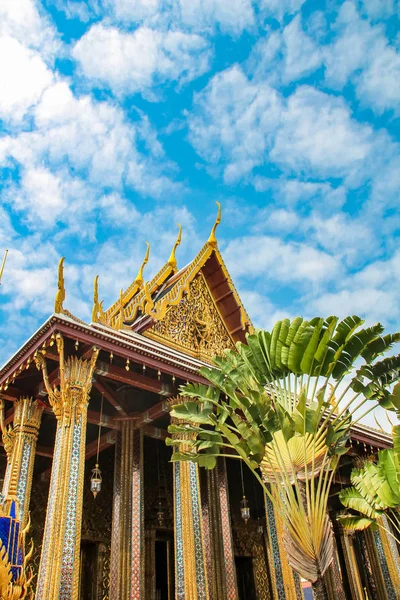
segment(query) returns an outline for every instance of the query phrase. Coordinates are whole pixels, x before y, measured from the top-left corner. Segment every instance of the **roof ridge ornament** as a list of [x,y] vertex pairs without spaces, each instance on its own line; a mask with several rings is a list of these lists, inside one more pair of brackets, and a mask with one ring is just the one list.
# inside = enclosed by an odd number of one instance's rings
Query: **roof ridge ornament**
[[137,275],[137,276],[134,283],[138,286],[140,287],[142,286],[144,281],[143,276],[143,270],[149,259],[150,251],[150,246],[149,242],[146,242],[147,248],[145,256]]
[[57,315],[64,312],[63,303],[66,295],[65,291],[64,274],[64,263],[65,257],[62,257],[59,262],[58,269],[58,289],[56,294],[54,311]]
[[94,279],[93,305],[92,312],[92,323],[101,323],[105,321],[105,317],[103,307],[103,301],[99,301],[99,289],[98,285],[99,277],[97,274]]
[[216,230],[221,221],[221,204],[217,201],[216,203],[218,207],[218,212],[216,220],[214,224],[207,242],[208,245],[214,248],[216,248],[217,247]]
[[182,227],[179,223],[177,225],[179,229],[178,236],[174,245],[167,263],[175,272],[178,269],[176,257],[175,255],[177,247],[180,245],[182,236]]

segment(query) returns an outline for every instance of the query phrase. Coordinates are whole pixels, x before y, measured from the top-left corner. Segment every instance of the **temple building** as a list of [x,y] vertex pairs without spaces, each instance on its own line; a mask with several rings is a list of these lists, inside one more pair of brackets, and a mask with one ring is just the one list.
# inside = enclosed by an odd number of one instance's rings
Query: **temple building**
[[[94,284],[94,299],[91,323],[83,322],[68,311],[63,272],[63,258],[60,262],[55,311],[0,370],[2,445],[3,498],[15,497],[18,522],[25,531],[30,517],[29,534],[35,545],[30,561],[36,574],[33,584],[37,600],[292,600],[311,597],[311,592],[287,564],[281,541],[282,523],[251,473],[237,461],[220,458],[214,471],[199,470],[194,463],[170,463],[171,449],[165,445],[170,407],[185,382],[203,382],[198,369],[245,337],[253,326],[219,252],[216,236],[220,213],[208,239],[192,262],[179,270],[176,257],[181,238],[181,230],[166,265],[148,282],[144,274],[150,251],[149,247],[135,280],[106,311],[102,306],[98,277]],[[389,434],[360,425],[353,428],[351,445],[335,477],[330,505],[336,543],[336,557],[326,576],[332,600],[400,599],[400,572],[398,548],[390,536],[374,531],[351,533],[340,530],[335,517],[341,509],[336,492],[348,483],[353,459],[392,445]]]

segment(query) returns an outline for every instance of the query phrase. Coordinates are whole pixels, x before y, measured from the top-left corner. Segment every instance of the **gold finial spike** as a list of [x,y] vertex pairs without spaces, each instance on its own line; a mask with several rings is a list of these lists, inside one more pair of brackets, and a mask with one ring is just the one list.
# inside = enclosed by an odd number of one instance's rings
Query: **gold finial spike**
[[98,284],[99,277],[97,274],[94,279],[94,288],[93,299],[92,318],[92,322],[94,323],[98,322],[99,307],[99,303]]
[[2,263],[0,271],[0,284],[1,286],[1,282],[4,270],[5,264],[7,258],[8,252],[8,251],[6,248]]
[[146,252],[145,257],[139,270],[137,276],[135,280],[135,282],[140,288],[143,284],[143,272],[144,268],[148,261],[150,252],[150,244],[146,241],[147,248]]
[[179,231],[178,236],[172,250],[167,264],[170,265],[173,270],[177,270],[177,262],[175,254],[176,252],[177,247],[179,246],[181,242],[182,232],[182,227],[179,223],[178,225]]
[[218,212],[216,220],[214,224],[207,242],[210,246],[215,247],[217,246],[216,231],[218,225],[220,224],[221,220],[221,206],[219,202],[216,202],[216,203],[218,207]]
[[64,275],[64,262],[65,258],[63,257],[59,260],[58,271],[58,289],[56,295],[54,313],[63,313],[63,302],[65,299]]
[[122,329],[124,320],[124,315],[123,296],[123,291],[124,290],[120,289],[120,293],[119,306],[120,306],[119,310],[118,325],[118,329]]

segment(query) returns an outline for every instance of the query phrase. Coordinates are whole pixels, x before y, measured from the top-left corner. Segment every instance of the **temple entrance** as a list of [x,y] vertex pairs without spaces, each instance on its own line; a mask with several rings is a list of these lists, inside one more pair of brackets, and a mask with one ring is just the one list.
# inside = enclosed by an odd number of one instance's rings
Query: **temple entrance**
[[155,562],[156,584],[156,600],[173,600],[174,596],[174,560],[173,533],[168,531],[157,531],[155,543]]
[[102,571],[105,546],[103,543],[94,541],[82,540],[81,546],[80,563],[80,577],[79,600],[101,600],[103,596],[103,576]]
[[239,600],[257,600],[254,578],[253,565],[253,559],[250,557],[242,557],[236,556],[235,559]]

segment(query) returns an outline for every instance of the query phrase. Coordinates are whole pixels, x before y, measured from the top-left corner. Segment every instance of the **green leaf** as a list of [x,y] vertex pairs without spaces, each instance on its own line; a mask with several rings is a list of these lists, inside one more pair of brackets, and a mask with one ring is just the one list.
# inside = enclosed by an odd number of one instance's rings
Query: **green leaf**
[[381,511],[376,510],[359,492],[355,487],[349,487],[339,492],[339,498],[343,505],[348,508],[355,510],[370,518],[376,519],[381,513]]
[[300,365],[301,371],[306,374],[311,374],[315,359],[315,355],[320,339],[320,335],[324,322],[323,318],[318,318],[313,326],[314,328],[309,342],[304,352]]
[[348,530],[352,530],[361,531],[373,526],[375,529],[377,526],[374,520],[366,517],[353,516],[349,516],[341,516],[336,519],[340,522],[344,529]]

